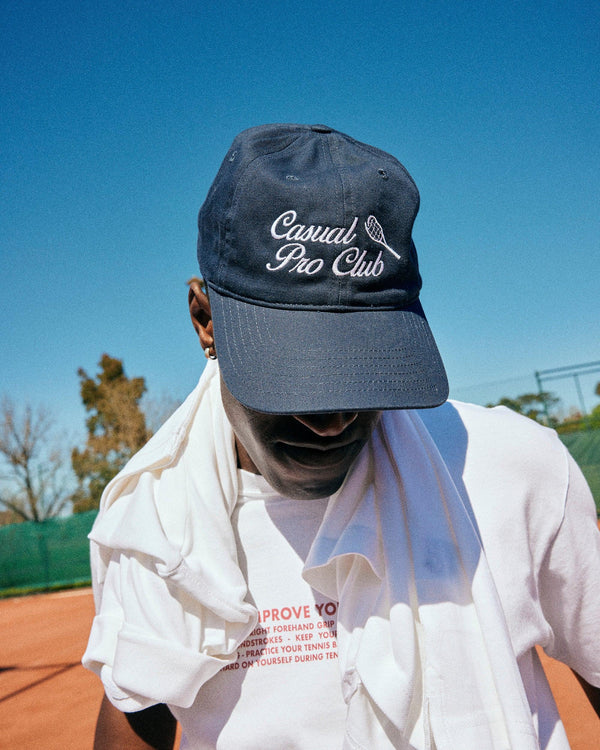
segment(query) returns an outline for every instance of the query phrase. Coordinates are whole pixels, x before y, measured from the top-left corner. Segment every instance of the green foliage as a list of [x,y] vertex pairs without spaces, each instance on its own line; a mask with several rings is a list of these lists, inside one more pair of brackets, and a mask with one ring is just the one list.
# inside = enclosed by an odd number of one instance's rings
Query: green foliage
[[[591,412],[588,418],[588,424],[591,429],[600,429],[600,403]],[[600,381],[596,386],[594,391],[596,395],[600,396]]]
[[[505,406],[540,423],[556,426],[557,420],[550,415],[551,410],[559,403],[560,399],[554,394],[548,391],[543,391],[538,393],[528,393],[512,398],[508,397],[504,397],[494,404],[488,404],[487,407],[498,406]],[[546,410],[549,412],[547,417]]]
[[86,422],[88,433],[86,448],[81,451],[76,448],[72,451],[72,465],[79,482],[79,487],[73,497],[73,512],[82,512],[97,508],[104,487],[123,467],[135,452],[143,446],[150,436],[140,404],[140,400],[146,390],[144,377],[128,378],[125,374],[122,361],[103,353],[99,363],[100,371],[93,379],[82,368],[78,370],[81,397],[86,410],[91,413]]

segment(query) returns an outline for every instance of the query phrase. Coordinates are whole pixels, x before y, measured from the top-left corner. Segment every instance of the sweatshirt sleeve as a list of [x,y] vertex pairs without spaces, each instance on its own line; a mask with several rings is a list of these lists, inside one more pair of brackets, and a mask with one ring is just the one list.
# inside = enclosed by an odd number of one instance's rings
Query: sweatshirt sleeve
[[[97,608],[83,664],[101,677],[108,699],[122,711],[136,711],[157,703],[186,707],[192,704],[200,687],[224,666],[235,659],[237,646],[253,626],[252,618],[239,622],[229,621],[209,607],[202,605],[200,599],[192,597],[184,588],[203,585],[183,562],[171,576],[158,576],[152,559],[139,553],[131,554],[115,551],[108,564],[97,602]],[[187,578],[187,587],[180,585]]]
[[562,522],[547,552],[540,574],[540,600],[546,619],[552,630],[552,637],[545,649],[549,655],[565,663],[591,684],[600,687],[600,536],[595,505],[588,486],[576,462],[568,455],[569,478]]
[[[236,658],[238,646],[254,628],[257,616],[255,608],[245,601],[247,587],[236,561],[234,547],[227,543],[231,530],[225,510],[219,515],[216,503],[212,515],[194,523],[197,539],[185,556],[181,546],[184,530],[169,522],[169,513],[173,518],[184,517],[184,509],[176,505],[181,502],[180,480],[164,471],[160,480],[149,471],[129,480],[118,500],[101,514],[90,534],[92,573],[96,611],[83,664],[101,677],[108,699],[121,711],[137,711],[157,703],[186,707],[192,704],[200,687],[221,669]],[[173,497],[168,511],[162,507],[161,492]]]

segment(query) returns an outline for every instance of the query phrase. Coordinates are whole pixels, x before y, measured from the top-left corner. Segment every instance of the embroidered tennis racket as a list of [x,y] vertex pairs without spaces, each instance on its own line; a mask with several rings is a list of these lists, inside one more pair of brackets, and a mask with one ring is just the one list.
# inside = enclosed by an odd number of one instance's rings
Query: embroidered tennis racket
[[400,259],[400,255],[387,244],[383,230],[375,216],[370,215],[365,223],[366,232],[373,241],[381,245],[393,254],[398,259]]

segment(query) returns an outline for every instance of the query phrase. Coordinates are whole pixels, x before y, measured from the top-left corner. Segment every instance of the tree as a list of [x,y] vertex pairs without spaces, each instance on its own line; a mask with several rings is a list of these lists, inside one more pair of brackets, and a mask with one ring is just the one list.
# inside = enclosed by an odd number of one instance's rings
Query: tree
[[[593,408],[588,420],[590,428],[595,429],[600,429],[600,403]],[[594,392],[596,396],[600,396],[600,381],[596,385]]]
[[145,417],[147,427],[152,433],[156,432],[183,402],[167,393],[163,393],[159,398],[146,395],[145,394],[140,405]]
[[143,446],[150,436],[139,401],[146,390],[145,381],[143,377],[129,378],[125,374],[122,361],[103,353],[99,363],[100,371],[95,378],[90,377],[81,367],[78,371],[81,397],[86,410],[91,413],[86,422],[88,434],[85,450],[75,448],[72,452],[72,465],[80,484],[73,498],[73,512],[80,512],[98,507],[101,494],[105,486],[123,467],[132,455]]
[[0,407],[0,505],[6,512],[4,518],[11,520],[32,521],[39,522],[59,514],[67,508],[72,490],[72,481],[67,460],[53,433],[53,422],[49,412],[42,407],[35,409],[27,404],[20,414],[13,402],[5,396]]
[[547,419],[546,411],[551,409],[559,403],[560,399],[554,394],[548,391],[543,391],[536,393],[529,393],[523,394],[514,398],[506,397],[501,398],[496,404],[488,404],[488,406],[505,406],[538,422],[543,423],[549,422],[553,426],[558,421],[549,415]]

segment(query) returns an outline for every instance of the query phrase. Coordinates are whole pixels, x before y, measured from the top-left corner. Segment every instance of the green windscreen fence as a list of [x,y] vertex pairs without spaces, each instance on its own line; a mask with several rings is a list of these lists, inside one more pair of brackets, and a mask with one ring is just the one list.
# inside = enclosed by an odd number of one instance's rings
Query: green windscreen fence
[[89,543],[87,537],[98,511],[91,511],[64,518],[53,518],[40,523],[30,522],[12,524],[0,528],[0,595],[6,595],[88,584],[90,580]]
[[600,518],[600,429],[591,429],[570,433],[565,433],[558,435],[580,467],[589,485],[595,500],[598,513]]

